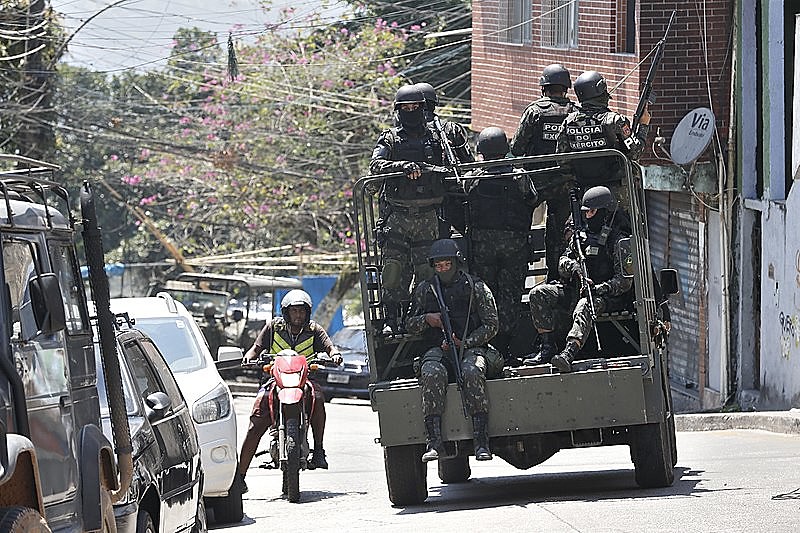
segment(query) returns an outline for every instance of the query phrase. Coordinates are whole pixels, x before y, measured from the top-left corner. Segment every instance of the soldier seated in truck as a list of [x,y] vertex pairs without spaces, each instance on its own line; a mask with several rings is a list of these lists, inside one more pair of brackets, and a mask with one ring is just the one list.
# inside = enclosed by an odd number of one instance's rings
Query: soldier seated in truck
[[[549,362],[561,372],[570,372],[572,363],[594,329],[599,349],[600,340],[596,327],[597,313],[623,308],[633,300],[631,272],[626,270],[630,256],[623,257],[619,242],[628,236],[614,225],[617,206],[614,196],[606,186],[596,186],[587,190],[582,199],[580,216],[582,220],[573,231],[571,242],[559,262],[560,282],[538,285],[530,291],[530,304],[533,323],[539,334],[538,346],[530,363],[536,364]],[[563,350],[557,354],[559,340],[554,332],[559,324],[571,324]],[[572,320],[566,317],[571,314]]]

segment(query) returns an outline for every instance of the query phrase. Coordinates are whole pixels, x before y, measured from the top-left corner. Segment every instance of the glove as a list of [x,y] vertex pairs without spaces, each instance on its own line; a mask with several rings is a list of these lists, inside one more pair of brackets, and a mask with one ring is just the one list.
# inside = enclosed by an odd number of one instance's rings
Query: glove
[[343,358],[340,352],[335,352],[331,354],[331,361],[337,365],[341,365],[343,361]]
[[413,174],[422,172],[420,166],[415,162],[405,162],[403,165],[403,171],[406,177],[410,177]]
[[604,296],[608,294],[610,290],[610,289],[607,283],[601,283],[595,286],[595,291],[594,291],[596,296]]

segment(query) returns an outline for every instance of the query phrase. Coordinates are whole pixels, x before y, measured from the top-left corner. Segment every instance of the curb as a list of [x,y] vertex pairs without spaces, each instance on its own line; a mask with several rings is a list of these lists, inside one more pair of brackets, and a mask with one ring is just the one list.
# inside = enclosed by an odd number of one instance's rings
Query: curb
[[697,431],[728,430],[733,429],[761,430],[792,435],[800,435],[800,409],[792,409],[787,411],[715,413],[681,414],[676,415],[676,431]]

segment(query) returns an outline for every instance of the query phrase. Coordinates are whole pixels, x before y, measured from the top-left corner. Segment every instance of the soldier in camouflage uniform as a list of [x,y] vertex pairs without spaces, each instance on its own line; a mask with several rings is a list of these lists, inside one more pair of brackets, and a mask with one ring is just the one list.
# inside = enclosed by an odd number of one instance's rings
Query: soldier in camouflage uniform
[[509,148],[506,134],[501,128],[488,127],[478,135],[477,148],[484,160],[497,160],[497,164],[467,174],[464,179],[469,209],[469,225],[467,235],[470,242],[470,270],[488,285],[496,299],[499,317],[499,331],[492,344],[504,357],[509,358],[509,344],[514,336],[520,318],[528,314],[527,306],[522,305],[521,296],[527,275],[530,250],[528,239],[532,223],[532,214],[537,201],[537,191],[530,176],[523,171],[503,162]]
[[[446,193],[442,208],[442,220],[440,220],[440,238],[449,238],[451,231],[451,226],[462,232],[465,224],[465,215],[463,190],[460,184],[454,181],[449,184],[445,183]],[[446,166],[474,162],[475,158],[470,149],[467,132],[462,125],[451,121],[441,120],[440,123],[446,140],[452,148],[456,161],[447,161],[445,155],[443,158]],[[438,104],[438,97],[433,86],[425,82],[414,84],[423,94],[425,101],[425,117],[431,130],[437,131],[435,121],[439,119],[435,111]]]
[[368,188],[369,193],[380,187],[380,218],[376,229],[383,256],[382,279],[382,299],[385,307],[386,323],[396,334],[402,321],[402,313],[409,301],[412,276],[419,280],[431,277],[432,271],[426,259],[426,254],[432,242],[439,237],[439,213],[445,192],[442,174],[436,171],[442,164],[442,144],[437,133],[430,128],[425,119],[424,110],[425,98],[416,86],[406,85],[397,90],[394,104],[400,126],[382,132],[377,141],[370,164],[370,173],[377,174],[400,172],[403,176],[386,179]]
[[[564,118],[577,109],[574,103],[566,97],[567,91],[571,86],[570,72],[560,64],[551,64],[545,68],[540,79],[542,97],[529,105],[522,114],[518,128],[509,147],[513,156],[529,156],[555,153],[557,133]],[[535,186],[539,194],[539,203],[547,202],[547,210],[545,242],[548,280],[558,280],[558,260],[565,247],[562,230],[569,215],[568,193],[575,180],[570,173],[561,170],[534,174],[533,178]],[[524,167],[529,170],[556,165],[552,163],[529,164]]]
[[[541,362],[549,362],[562,372],[569,372],[576,355],[587,340],[594,325],[592,320],[588,296],[580,293],[581,287],[580,266],[574,242],[570,243],[559,263],[560,282],[536,285],[530,292],[530,307],[534,325],[539,333],[540,342],[536,358]],[[582,199],[581,212],[585,220],[585,229],[577,228],[579,241],[584,253],[588,275],[587,283],[593,287],[595,309],[598,314],[623,307],[633,298],[632,279],[626,274],[619,249],[619,240],[628,236],[620,231],[614,223],[616,211],[616,202],[610,190],[602,185],[587,190]],[[566,335],[566,346],[561,353],[554,355],[557,349],[554,335],[564,333],[556,330],[565,324],[571,324],[571,328]]]
[[[556,152],[560,153],[606,149],[616,149],[627,155],[630,160],[636,161],[644,150],[650,122],[650,114],[646,107],[640,121],[638,131],[634,132],[628,119],[618,113],[609,110],[608,103],[611,97],[608,92],[606,81],[597,71],[586,71],[575,80],[574,89],[580,103],[580,110],[571,113],[564,121],[558,133]],[[573,161],[570,163],[580,188],[585,189],[592,186],[601,184],[609,186],[623,205],[628,205],[627,186],[621,183],[622,175],[619,158],[587,158]]]
[[[455,241],[448,239],[437,240],[430,248],[429,260],[440,283],[454,335],[451,341],[460,355],[466,408],[472,418],[474,449],[476,460],[490,460],[492,456],[489,448],[488,427],[488,403],[485,391],[488,353],[491,349],[488,344],[498,330],[497,310],[492,293],[482,281],[464,272],[460,267],[462,257]],[[454,369],[448,355],[449,348],[442,336],[442,315],[434,289],[435,285],[433,279],[420,282],[415,289],[410,313],[406,321],[408,332],[424,336],[432,347],[422,355],[419,380],[422,392],[422,406],[428,447],[421,460],[425,462],[439,459],[444,453],[441,428],[441,421],[449,378],[453,376]]]

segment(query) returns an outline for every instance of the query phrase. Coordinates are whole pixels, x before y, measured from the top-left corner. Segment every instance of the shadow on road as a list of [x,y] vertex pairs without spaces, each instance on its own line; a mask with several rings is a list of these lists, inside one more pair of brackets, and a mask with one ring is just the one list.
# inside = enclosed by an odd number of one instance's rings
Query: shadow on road
[[[652,489],[642,489],[636,486],[633,469],[561,473],[475,478],[463,483],[430,486],[426,504],[401,508],[399,514],[411,514],[489,508],[512,505],[522,505],[566,501],[581,501],[588,502],[621,499],[661,498],[665,496],[691,496],[710,491],[696,487],[703,479],[704,472],[678,466],[675,470],[675,481],[671,487]],[[739,490],[733,488],[725,490]]]

